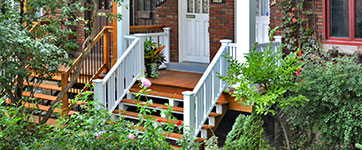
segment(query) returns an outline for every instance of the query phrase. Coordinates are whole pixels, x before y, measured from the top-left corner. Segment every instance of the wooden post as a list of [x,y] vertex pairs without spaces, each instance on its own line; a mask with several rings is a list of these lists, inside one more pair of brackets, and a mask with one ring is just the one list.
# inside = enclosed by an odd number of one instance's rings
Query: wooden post
[[[112,62],[111,66],[113,66],[116,62],[118,58],[117,59],[118,55],[117,52],[118,48],[116,47],[118,47],[117,42],[118,37],[117,36],[117,18],[115,17],[113,20],[113,24],[112,22],[113,28],[113,38],[112,43],[113,41],[112,46]],[[118,5],[117,7],[117,2],[113,2],[113,15],[115,16],[117,16],[117,11]]]
[[[190,91],[186,91],[181,93],[184,95],[184,118],[183,122],[185,127],[184,129],[184,133],[190,132],[190,130],[196,127],[195,125],[195,106],[194,93]],[[191,138],[192,137],[194,137],[195,132],[190,133]],[[201,114],[196,114],[196,115],[200,115]]]
[[[62,105],[62,117],[66,116],[67,115],[66,113],[68,109],[68,93],[66,93],[61,101]],[[65,87],[68,83],[68,73],[61,73],[61,90],[63,91]]]
[[103,58],[104,62],[103,62],[106,66],[104,71],[107,72],[109,71],[109,66],[110,68],[109,63],[109,34],[108,29],[103,32],[105,32],[103,36],[103,56],[104,54]]

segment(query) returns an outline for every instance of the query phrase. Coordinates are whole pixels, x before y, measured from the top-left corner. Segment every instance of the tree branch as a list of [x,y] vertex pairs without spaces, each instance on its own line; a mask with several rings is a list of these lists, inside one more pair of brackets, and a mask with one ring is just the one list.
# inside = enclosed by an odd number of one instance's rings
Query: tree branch
[[[81,68],[83,67],[84,61],[89,55],[91,53],[90,49],[89,51],[83,51],[83,53],[81,55],[80,62],[79,60],[78,64],[75,64],[76,66],[73,74],[71,80],[65,87],[58,95],[55,101],[52,102],[50,107],[46,114],[43,118],[40,124],[45,124],[48,120],[51,114],[53,113],[55,105],[56,104],[60,102],[71,87],[76,83],[77,79],[80,74]],[[91,32],[90,36],[85,40],[86,46],[86,48],[91,49],[93,40],[96,36],[97,34],[96,25],[97,11],[98,5],[96,1],[97,0],[92,0],[93,7],[92,8],[91,19],[92,23]]]

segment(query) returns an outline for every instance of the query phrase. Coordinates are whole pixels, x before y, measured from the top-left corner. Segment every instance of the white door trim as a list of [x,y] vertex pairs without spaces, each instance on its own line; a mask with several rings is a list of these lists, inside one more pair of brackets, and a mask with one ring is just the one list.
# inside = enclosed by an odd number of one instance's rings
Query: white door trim
[[182,62],[183,60],[183,54],[182,52],[183,48],[183,44],[180,43],[183,43],[184,36],[185,35],[181,33],[183,32],[179,32],[184,30],[184,28],[181,22],[183,21],[182,16],[187,13],[185,13],[186,10],[182,4],[182,1],[186,1],[184,0],[178,0],[178,50],[179,62]]

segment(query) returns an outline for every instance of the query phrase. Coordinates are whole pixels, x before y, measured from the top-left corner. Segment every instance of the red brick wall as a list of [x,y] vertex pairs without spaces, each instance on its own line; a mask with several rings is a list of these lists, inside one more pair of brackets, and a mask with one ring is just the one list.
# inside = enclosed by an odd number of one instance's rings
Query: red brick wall
[[[210,18],[209,22],[210,24],[209,28],[210,36],[210,61],[214,57],[218,50],[221,45],[220,42],[221,39],[229,39],[234,40],[234,0],[226,0],[226,3],[220,4],[214,4],[210,2],[210,9],[209,7],[210,12],[209,16]],[[167,2],[156,8],[156,24],[164,24],[167,26],[171,27],[171,32],[170,36],[171,36],[170,56],[171,62],[179,62],[178,47],[179,42],[178,29],[178,0],[167,0]]]
[[210,12],[209,16],[210,20],[209,19],[210,27],[209,25],[210,39],[210,60],[212,60],[215,55],[220,47],[221,45],[220,40],[223,39],[230,39],[234,41],[234,0],[226,0],[226,3],[219,4],[215,3],[214,4],[210,2]]
[[178,0],[167,0],[165,3],[160,6],[156,8],[156,24],[163,24],[169,27],[171,27],[170,36],[170,61],[173,62],[178,62],[179,57],[178,52],[178,26]]
[[[314,13],[311,19],[312,27],[309,27],[315,30],[317,32],[315,32],[318,37],[322,37],[323,33],[323,0],[315,0],[313,5],[313,1],[308,4],[306,4],[306,9],[311,9]],[[271,5],[270,8],[270,28],[275,28],[275,27],[280,25],[282,21],[282,11],[279,5],[281,0],[276,0],[275,3],[276,1],[275,5]],[[282,34],[283,29],[279,28],[277,32],[276,31],[276,36],[278,36]],[[270,0],[270,4],[273,4],[271,3],[275,0]]]

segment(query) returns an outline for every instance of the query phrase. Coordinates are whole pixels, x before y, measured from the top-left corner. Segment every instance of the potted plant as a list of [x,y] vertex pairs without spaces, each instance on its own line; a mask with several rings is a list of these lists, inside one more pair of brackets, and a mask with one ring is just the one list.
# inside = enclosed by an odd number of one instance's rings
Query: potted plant
[[150,40],[146,40],[144,44],[144,52],[146,71],[147,77],[156,78],[158,78],[160,73],[159,72],[159,66],[166,61],[163,50],[164,50],[165,46],[165,45],[162,46],[158,44],[151,39]]

